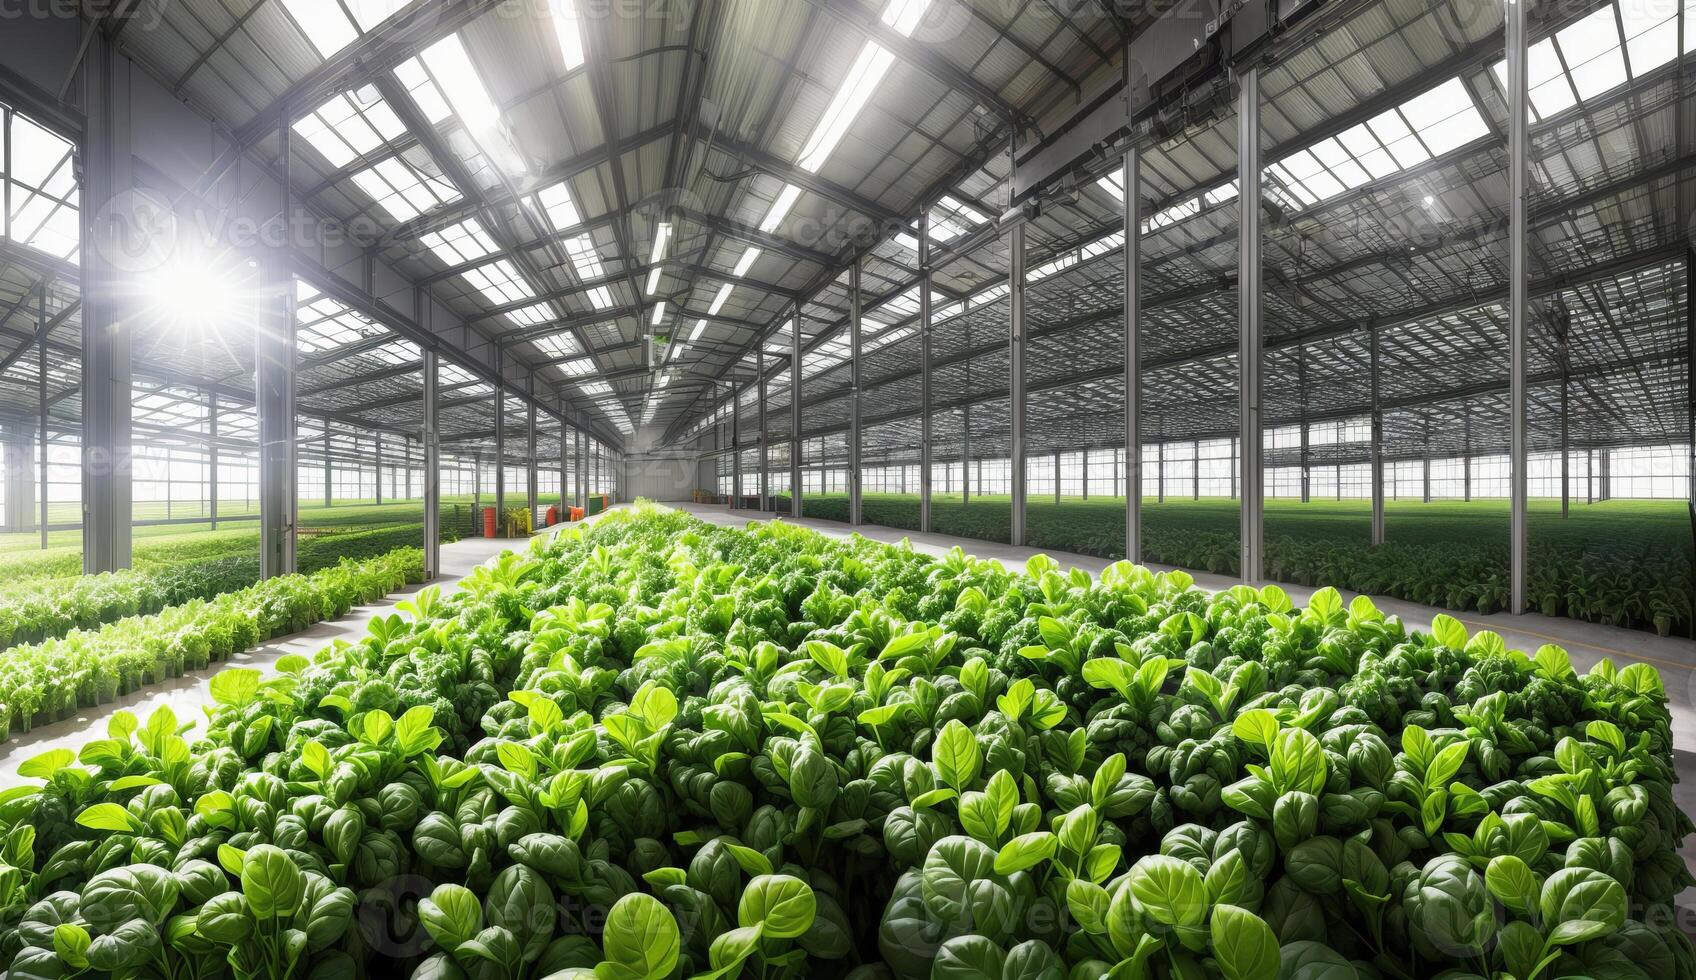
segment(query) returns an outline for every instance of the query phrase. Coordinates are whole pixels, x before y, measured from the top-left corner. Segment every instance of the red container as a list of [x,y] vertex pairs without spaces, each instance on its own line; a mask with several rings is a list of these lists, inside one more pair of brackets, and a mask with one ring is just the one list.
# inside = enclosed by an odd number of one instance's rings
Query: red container
[[546,512],[546,521],[544,526],[552,526],[558,522],[559,518],[559,511],[557,506],[550,506]]
[[484,536],[488,538],[495,538],[497,535],[497,513],[495,507],[486,507],[483,514]]

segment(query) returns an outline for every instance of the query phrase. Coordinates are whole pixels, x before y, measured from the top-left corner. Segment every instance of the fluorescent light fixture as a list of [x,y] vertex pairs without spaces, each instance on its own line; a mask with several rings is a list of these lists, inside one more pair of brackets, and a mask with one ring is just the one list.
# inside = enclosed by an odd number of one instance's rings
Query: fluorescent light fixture
[[698,341],[703,334],[707,326],[707,320],[703,319],[697,319],[691,332],[688,339],[688,343],[692,344]]
[[762,250],[757,247],[750,246],[744,252],[738,261],[733,271],[732,275],[737,278],[741,278],[745,276],[753,264],[762,254]]
[[708,315],[714,317],[718,315],[732,292],[734,287],[732,283],[723,283],[720,288],[708,310]]
[[667,222],[662,222],[657,225],[655,240],[651,255],[651,262],[658,263],[664,260],[666,248],[671,231],[671,225]]
[[875,42],[867,41],[829,106],[815,127],[797,162],[802,169],[815,173],[821,168],[882,80],[894,61],[894,56]]
[[801,193],[801,188],[787,183],[774,202],[759,226],[759,230],[764,233],[772,233],[782,222],[798,199]]
[[585,55],[575,0],[549,0],[548,4],[555,31],[567,70],[575,69],[585,63]]
[[661,326],[666,309],[666,302],[662,300],[656,303],[652,316],[651,325],[656,328]]
[[321,57],[327,60],[356,40],[359,34],[346,15],[338,0],[283,0],[283,6]]
[[646,296],[653,296],[657,289],[661,274],[663,270],[660,266],[655,266],[650,272],[647,282],[645,292]]

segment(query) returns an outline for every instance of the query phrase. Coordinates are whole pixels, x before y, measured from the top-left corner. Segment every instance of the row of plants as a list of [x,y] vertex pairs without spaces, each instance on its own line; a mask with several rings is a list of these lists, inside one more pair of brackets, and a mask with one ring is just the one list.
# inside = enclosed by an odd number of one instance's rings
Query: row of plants
[[[1302,533],[1283,533],[1269,526],[1264,549],[1270,579],[1304,586],[1327,585],[1461,611],[1492,613],[1506,609],[1510,594],[1509,550],[1505,540],[1482,533],[1451,513],[1444,518],[1468,527],[1458,539],[1415,543],[1392,540],[1375,547],[1362,540],[1364,519],[1305,521],[1285,516],[1285,522]],[[1692,636],[1696,625],[1696,568],[1692,562],[1688,528],[1678,540],[1646,540],[1623,529],[1604,540],[1589,537],[1544,541],[1534,538],[1528,559],[1530,602],[1540,613],[1669,635]],[[1239,572],[1239,537],[1233,525],[1205,507],[1193,517],[1179,510],[1144,519],[1144,560],[1192,570],[1234,576]],[[1028,503],[1027,538],[1031,546],[1107,558],[1124,557],[1124,517],[1122,506],[1043,502]],[[933,528],[937,533],[988,540],[1007,540],[1010,506],[1005,498],[991,498],[962,505],[958,500],[933,502]],[[917,497],[868,494],[861,504],[865,523],[908,529],[918,528]],[[804,498],[805,517],[847,521],[846,496],[816,495]],[[1329,526],[1311,534],[1313,522]],[[1443,531],[1433,523],[1431,536]]]
[[[157,555],[136,568],[96,575],[75,575],[8,581],[0,597],[0,652],[18,643],[37,642],[63,636],[74,629],[88,630],[127,617],[149,614],[196,599],[206,599],[255,584],[260,579],[256,540],[246,553],[238,552],[241,542],[224,542],[209,552],[197,546],[186,550],[196,557],[165,560]],[[297,566],[304,575],[334,567],[346,559],[361,560],[417,544],[420,528],[384,527],[302,539],[297,544]]]
[[377,600],[423,578],[422,550],[402,547],[375,557],[345,559],[316,573],[281,576],[206,598],[194,598],[147,615],[125,617],[91,630],[76,629],[39,643],[15,646],[0,653],[0,740],[43,723],[67,717],[78,709],[104,704],[135,689],[221,662],[272,637],[297,632],[314,623],[340,616],[356,605]]
[[1672,802],[1671,721],[1654,669],[1604,662],[1581,676],[1554,646],[1527,655],[1441,616],[1429,636],[1329,589],[1298,610],[1276,586],[1204,595],[1187,576],[1116,564],[1096,579],[1036,557],[1018,574],[955,552],[940,560],[864,540],[834,541],[789,525],[717,530],[671,513],[614,516],[477,569],[451,598],[429,588],[362,639],[280,662],[276,677],[236,668],[216,675],[206,723],[118,714],[104,739],[30,760],[21,774],[40,781],[0,795],[0,959],[17,977],[339,978],[407,974],[431,980],[741,978],[1223,978],[1233,980],[1696,978],[1696,952],[1670,917],[1672,897],[1693,881],[1676,851],[1692,825]]
[[[422,523],[339,521],[310,527],[297,541],[297,568],[306,573],[335,565],[343,557],[364,557],[381,554],[398,547],[421,545]],[[132,550],[132,568],[153,571],[201,563],[248,559],[257,579],[258,532],[253,524],[238,524],[213,531],[197,530],[182,534],[135,538]],[[54,579],[68,580],[81,574],[82,558],[80,546],[60,546],[45,551],[22,549],[0,553],[0,582],[8,588],[31,580]],[[465,527],[444,517],[441,527],[441,541],[446,544],[465,536]]]

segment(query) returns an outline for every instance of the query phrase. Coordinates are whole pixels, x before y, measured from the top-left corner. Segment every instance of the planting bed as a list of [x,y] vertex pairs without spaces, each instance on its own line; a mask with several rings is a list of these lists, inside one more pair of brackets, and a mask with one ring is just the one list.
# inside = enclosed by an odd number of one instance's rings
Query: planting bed
[[1660,677],[1649,666],[1602,664],[1580,677],[1553,646],[1528,656],[1442,616],[1429,637],[1326,589],[1300,610],[1277,587],[1204,595],[1185,577],[1116,564],[1095,581],[1038,557],[1018,575],[955,552],[943,561],[862,540],[842,542],[778,523],[746,531],[712,528],[677,514],[617,515],[476,570],[449,599],[430,588],[355,643],[283,660],[275,677],[233,668],[214,679],[215,710],[193,731],[168,713],[115,719],[106,739],[24,764],[32,785],[0,793],[0,963],[22,977],[100,974],[183,977],[667,978],[671,977],[1062,978],[1693,978],[1696,956],[1670,916],[1672,898],[1692,881],[1675,850],[1692,825],[1673,805],[1670,721]]
[[[1363,501],[1314,502],[1270,499],[1266,503],[1266,564],[1269,578],[1301,585],[1328,585],[1461,611],[1496,612],[1506,607],[1509,596],[1508,511],[1504,501],[1390,502],[1386,509],[1386,545],[1369,545],[1370,505]],[[1537,500],[1531,508],[1529,601],[1542,614],[1689,637],[1696,622],[1691,520],[1683,501],[1617,501],[1573,507],[1571,518],[1561,518],[1557,501]],[[1238,572],[1239,542],[1237,501],[1220,498],[1144,503],[1144,560],[1198,571],[1234,575]],[[1030,546],[1110,558],[1124,557],[1124,499],[1044,498],[1028,501],[1027,536]],[[969,504],[941,495],[933,501],[933,529],[940,534],[1007,541],[1011,500],[1004,496],[974,496]],[[916,495],[866,494],[861,505],[865,522],[916,531],[919,522]],[[804,517],[847,521],[847,497],[838,495],[805,495]]]

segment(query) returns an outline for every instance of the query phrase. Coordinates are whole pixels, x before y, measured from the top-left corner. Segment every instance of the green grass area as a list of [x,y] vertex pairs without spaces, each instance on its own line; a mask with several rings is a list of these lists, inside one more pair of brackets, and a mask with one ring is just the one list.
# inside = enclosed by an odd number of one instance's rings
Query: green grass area
[[[1310,502],[1277,498],[1266,501],[1267,574],[1274,580],[1310,585],[1323,583],[1460,610],[1494,612],[1506,606],[1509,589],[1509,510],[1507,501],[1386,501],[1386,544],[1370,546],[1370,502],[1358,500]],[[1693,622],[1692,529],[1688,504],[1675,500],[1622,500],[1573,505],[1564,519],[1557,500],[1534,499],[1529,512],[1530,603],[1543,613],[1690,636]],[[1238,504],[1227,498],[1144,500],[1144,560],[1193,570],[1233,575],[1238,572]],[[1027,543],[1034,547],[1111,558],[1124,557],[1124,498],[1042,498],[1027,502]],[[933,498],[933,529],[938,533],[996,541],[1009,540],[1010,498],[1004,495],[974,496],[964,504],[958,494]],[[917,495],[865,494],[861,514],[867,523],[917,530]],[[804,496],[803,516],[846,521],[846,494]]]
[[[361,557],[398,546],[421,545],[423,508],[421,501],[337,501],[327,508],[320,502],[302,502],[299,509],[298,567],[306,574],[334,564],[340,556]],[[256,520],[221,520],[215,531],[208,522],[137,526],[132,529],[132,566],[138,568],[159,568],[181,563],[252,557],[257,565],[259,530]],[[42,549],[39,531],[0,533],[0,583],[77,575],[81,569],[81,530],[50,531],[47,549]],[[442,540],[456,540],[473,532],[472,497],[445,497],[442,506]],[[137,507],[138,519],[152,512],[155,506]],[[220,517],[233,517],[221,506]]]

